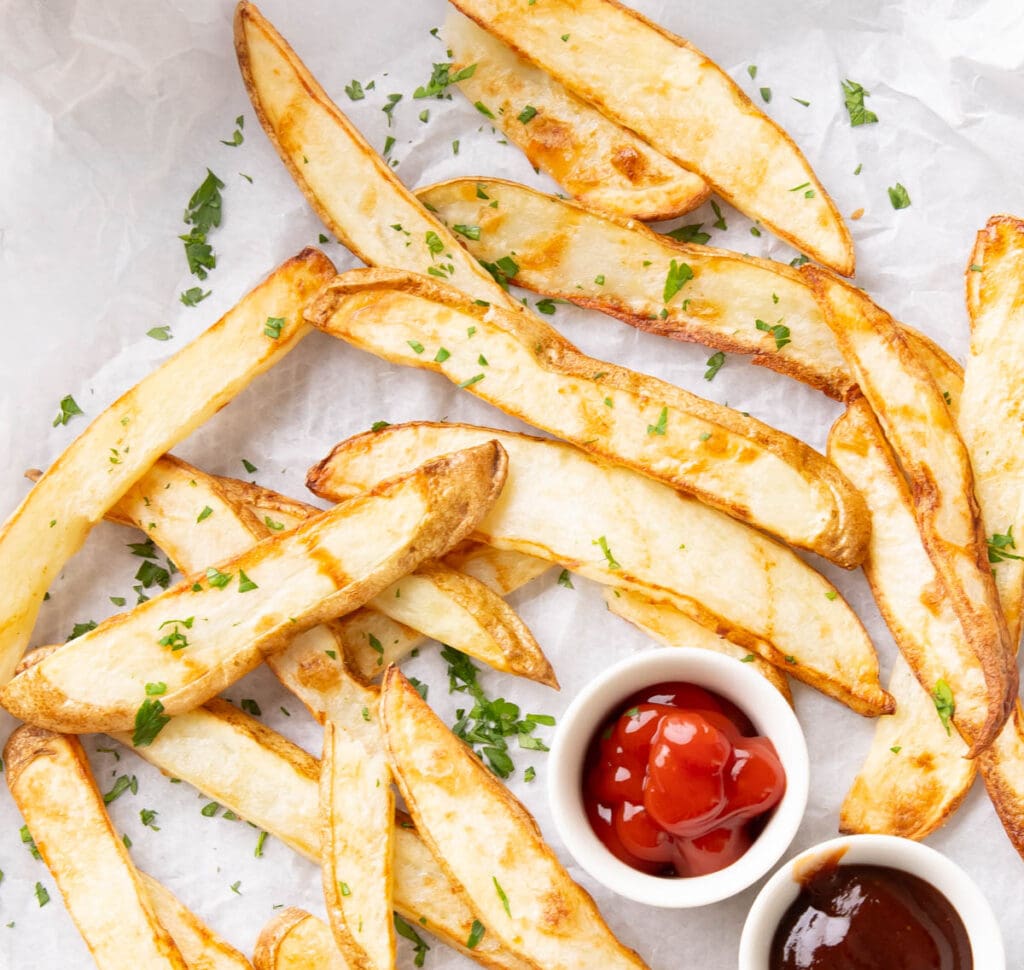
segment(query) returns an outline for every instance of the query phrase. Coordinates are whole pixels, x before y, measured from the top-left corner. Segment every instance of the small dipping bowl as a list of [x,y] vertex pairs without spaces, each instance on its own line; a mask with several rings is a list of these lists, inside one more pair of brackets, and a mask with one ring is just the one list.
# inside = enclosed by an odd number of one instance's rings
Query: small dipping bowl
[[[549,800],[556,827],[568,851],[590,876],[623,897],[659,908],[686,908],[710,904],[740,893],[768,872],[786,852],[801,822],[808,798],[808,755],[803,732],[790,705],[766,679],[741,661],[700,648],[664,648],[634,655],[602,672],[580,692],[561,719],[549,758]],[[640,872],[617,858],[602,842],[587,819],[583,795],[584,768],[590,741],[609,715],[634,693],[663,682],[687,682],[707,689],[734,703],[752,722],[757,732],[772,741],[786,774],[786,792],[751,847],[736,862],[712,874],[690,877],[661,877]]]
[[741,937],[738,970],[768,970],[771,946],[780,921],[799,893],[801,875],[842,852],[837,865],[867,865],[882,866],[906,872],[927,882],[946,898],[963,922],[971,947],[974,970],[1005,970],[1006,964],[1000,929],[989,904],[977,886],[959,866],[932,848],[904,838],[880,835],[854,835],[827,841],[804,851],[777,871],[761,890],[751,907]]

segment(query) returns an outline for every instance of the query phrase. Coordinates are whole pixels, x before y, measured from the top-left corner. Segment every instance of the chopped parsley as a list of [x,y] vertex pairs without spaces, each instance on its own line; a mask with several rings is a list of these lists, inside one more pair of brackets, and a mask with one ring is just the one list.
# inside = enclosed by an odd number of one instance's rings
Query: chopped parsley
[[451,63],[434,63],[431,76],[426,85],[417,87],[413,95],[413,99],[422,99],[430,97],[442,97],[450,85],[472,77],[476,73],[477,64],[474,63],[453,73],[451,69],[455,65]]
[[865,107],[864,99],[871,94],[858,83],[848,79],[842,82],[842,89],[844,97],[844,103],[849,115],[851,126],[855,127],[871,123],[876,123],[878,119],[877,115]]
[[483,380],[485,376],[482,372],[456,385],[460,389],[466,389]]
[[398,935],[410,941],[415,949],[414,966],[423,968],[426,955],[430,947],[411,925],[407,922],[396,912],[393,916],[395,929]]
[[38,881],[35,885],[35,894],[40,908],[46,905],[50,900],[49,894],[45,887]]
[[207,505],[201,511],[197,517],[196,522],[200,523],[213,514],[213,509]]
[[724,352],[719,351],[709,357],[706,362],[707,369],[704,374],[704,379],[708,381],[712,381],[724,364],[726,359]]
[[85,414],[71,395],[67,395],[61,400],[57,417],[53,420],[52,425],[54,427],[66,425],[73,416]]
[[570,589],[574,589],[570,573],[568,569],[563,568],[560,573],[557,580],[558,585]]
[[456,232],[472,240],[480,240],[480,227],[461,224],[456,224],[451,228]]
[[273,520],[269,515],[264,515],[264,523],[268,529],[274,532],[280,531],[285,528],[284,523]]
[[765,103],[770,103],[772,99],[772,92],[770,87],[760,87],[760,94],[762,98]]
[[260,831],[254,852],[254,856],[258,859],[263,857],[264,844],[269,834],[265,831]]
[[253,716],[258,717],[262,715],[262,712],[258,702],[250,698],[243,698],[240,703],[240,706],[243,711]]
[[667,424],[668,411],[667,406],[661,409],[656,425],[647,425],[647,431],[648,435],[664,436],[666,432]]
[[622,567],[614,557],[607,540],[606,536],[602,535],[597,539],[592,541],[592,544],[599,546],[604,556],[610,570],[617,570]]
[[279,339],[286,322],[285,318],[268,317],[264,325],[264,334],[272,339]]
[[471,930],[466,942],[467,949],[474,949],[479,943],[485,935],[485,927],[479,920],[474,919]]
[[712,224],[714,228],[719,229],[723,231],[727,230],[727,224],[720,208],[716,201],[712,200],[710,204],[713,211],[716,216],[716,221]]
[[556,311],[556,301],[550,298],[546,298],[539,301],[535,304],[536,309],[541,313],[547,315],[554,315]]
[[147,331],[147,336],[155,340],[163,342],[174,339],[169,325],[162,326],[154,327]]
[[950,722],[955,713],[955,700],[950,686],[945,679],[939,679],[936,683],[932,695],[932,699],[939,717],[946,731],[947,735],[951,734]]
[[66,639],[66,643],[89,632],[97,627],[96,621],[91,620],[89,621],[81,622],[74,624],[71,634]]
[[511,913],[509,901],[507,896],[496,876],[492,877],[496,892],[500,900],[507,915],[511,918]]
[[703,245],[710,241],[711,236],[702,229],[703,223],[684,225],[665,234],[681,243],[694,243]]
[[254,473],[259,469],[255,465],[246,459],[242,457],[241,462],[245,470],[250,474]]
[[211,588],[225,588],[232,578],[232,574],[228,573],[224,573],[213,567],[209,567],[206,571],[206,577]]
[[235,120],[236,127],[232,135],[230,140],[221,140],[221,143],[229,147],[237,147],[243,144],[244,140],[242,130],[244,127],[244,116],[240,115]]
[[135,796],[138,792],[138,782],[136,776],[122,775],[116,778],[115,782],[110,791],[103,795],[103,801],[106,806],[117,800],[125,791],[130,791]]
[[524,782],[529,783],[533,781],[536,776],[536,772],[534,766],[528,766],[524,772],[523,778]]
[[207,176],[190,198],[184,217],[184,222],[191,227],[188,233],[179,237],[183,242],[190,273],[201,280],[206,280],[209,270],[216,267],[216,256],[206,239],[210,230],[220,226],[222,217],[222,199],[220,191],[225,185],[211,170],[207,169]]
[[239,572],[239,581],[238,592],[242,593],[257,589],[258,585],[249,578],[244,571],[240,569]]
[[690,266],[686,262],[677,263],[676,260],[671,260],[663,291],[663,302],[667,304],[683,287],[694,275]]
[[351,101],[358,101],[365,98],[365,93],[362,85],[359,80],[353,79],[350,84],[344,87],[345,92]]
[[373,633],[368,632],[367,635],[369,645],[378,655],[377,665],[382,667],[384,650],[382,643]]
[[900,182],[894,186],[888,188],[888,196],[894,210],[898,210],[910,207],[911,201],[908,191]]
[[42,857],[38,849],[30,832],[28,825],[23,825],[20,830],[20,839],[35,860],[41,860]]
[[758,318],[755,322],[756,329],[769,334],[775,339],[776,349],[781,349],[791,342],[789,328],[781,324],[770,325]]
[[159,629],[163,629],[166,625],[173,625],[172,631],[159,639],[158,644],[162,646],[169,647],[174,652],[184,649],[189,646],[189,641],[186,635],[182,633],[179,627],[183,626],[187,629],[191,629],[194,621],[194,617],[190,617],[184,620],[168,620],[161,623]]
[[528,124],[538,113],[536,108],[531,105],[526,105],[516,118],[523,124]]
[[890,747],[890,751],[894,754],[899,754],[902,749],[902,745],[895,745]]
[[142,825],[155,831],[160,831],[160,827],[155,824],[158,813],[156,810],[148,809],[142,809],[139,814]]
[[1024,560],[1024,557],[1008,551],[1017,548],[1013,534],[1013,525],[1007,528],[1007,534],[994,534],[987,540],[988,554],[988,561],[993,564],[1008,560]]
[[480,260],[482,267],[488,272],[503,289],[507,291],[509,287],[509,282],[519,273],[519,266],[511,256],[504,256],[492,263]]
[[489,108],[480,101],[476,101],[473,106],[482,114],[486,117],[493,120],[495,116]]
[[193,307],[197,305],[209,296],[212,291],[203,291],[201,287],[191,287],[180,294],[179,298],[181,303],[188,307]]
[[133,746],[138,747],[149,746],[170,720],[170,717],[164,714],[164,708],[161,700],[146,699],[139,708],[136,714],[132,742]]
[[147,696],[160,696],[166,693],[167,689],[167,684],[163,682],[153,682],[145,684],[145,692]]

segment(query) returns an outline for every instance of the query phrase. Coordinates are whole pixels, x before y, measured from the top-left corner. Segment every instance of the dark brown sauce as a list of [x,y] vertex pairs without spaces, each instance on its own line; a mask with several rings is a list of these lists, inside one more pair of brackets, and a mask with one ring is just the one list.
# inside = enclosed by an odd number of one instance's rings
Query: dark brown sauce
[[769,963],[770,970],[974,970],[971,947],[962,919],[946,898],[925,880],[893,868],[870,865],[839,865],[840,853],[821,862],[800,877],[801,892],[782,917],[772,942]]

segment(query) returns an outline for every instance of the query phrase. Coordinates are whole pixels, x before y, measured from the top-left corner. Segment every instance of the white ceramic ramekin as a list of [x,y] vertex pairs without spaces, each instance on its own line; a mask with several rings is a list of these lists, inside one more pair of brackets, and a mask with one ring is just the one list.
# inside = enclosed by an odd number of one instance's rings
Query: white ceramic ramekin
[[[562,841],[581,867],[592,877],[626,898],[657,907],[680,908],[707,905],[738,893],[759,879],[782,857],[801,823],[808,796],[808,756],[803,734],[793,710],[775,688],[757,672],[736,659],[699,648],[665,648],[635,655],[602,672],[578,695],[562,717],[549,758],[550,807]],[[786,793],[752,847],[737,862],[715,873],[691,878],[664,878],[641,873],[615,857],[596,836],[585,814],[582,788],[584,763],[589,742],[605,718],[634,692],[667,681],[689,682],[704,687],[732,701],[750,718],[758,732],[772,740],[786,773]]]
[[820,859],[826,859],[839,851],[845,850],[838,864],[863,864],[885,866],[907,872],[928,882],[947,899],[963,920],[972,947],[973,963],[976,970],[1005,970],[1006,964],[999,926],[987,901],[977,886],[960,867],[934,849],[907,839],[880,835],[853,835],[832,840],[807,849],[776,872],[758,894],[746,920],[740,943],[739,970],[768,970],[771,944],[780,919],[799,893],[799,876]]

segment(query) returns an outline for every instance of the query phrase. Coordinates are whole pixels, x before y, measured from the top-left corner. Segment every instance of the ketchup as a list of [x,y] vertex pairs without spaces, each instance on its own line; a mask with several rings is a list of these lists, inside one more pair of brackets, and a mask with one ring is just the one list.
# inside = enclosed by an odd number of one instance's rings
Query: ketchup
[[909,873],[887,867],[856,864],[840,866],[838,854],[823,861],[801,879],[801,891],[781,919],[771,945],[769,970],[973,970],[970,941],[960,916],[945,897],[929,883]]
[[785,791],[785,774],[771,740],[757,736],[752,724],[739,708],[720,696],[690,683],[660,683],[632,695],[604,722],[589,744],[584,773],[584,799],[588,818],[595,833],[615,856],[634,868],[654,876],[703,876],[729,866],[747,851]]

